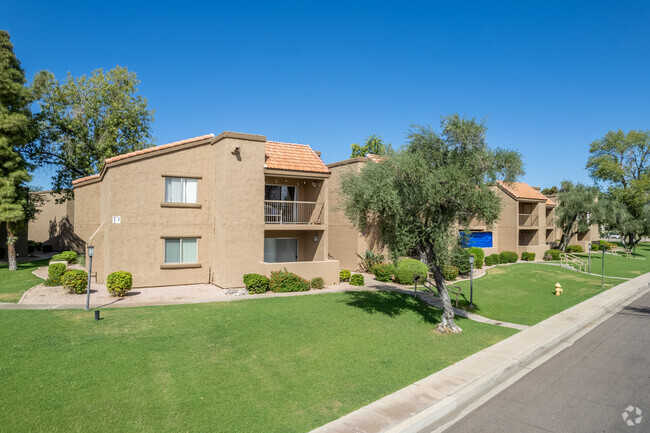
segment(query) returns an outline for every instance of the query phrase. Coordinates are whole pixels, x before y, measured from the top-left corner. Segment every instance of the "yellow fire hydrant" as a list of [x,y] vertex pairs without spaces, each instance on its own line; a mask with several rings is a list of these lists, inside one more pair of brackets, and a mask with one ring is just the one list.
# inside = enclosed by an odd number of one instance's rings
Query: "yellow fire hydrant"
[[558,296],[562,294],[563,292],[563,288],[562,290],[561,286],[559,282],[555,284],[555,295]]

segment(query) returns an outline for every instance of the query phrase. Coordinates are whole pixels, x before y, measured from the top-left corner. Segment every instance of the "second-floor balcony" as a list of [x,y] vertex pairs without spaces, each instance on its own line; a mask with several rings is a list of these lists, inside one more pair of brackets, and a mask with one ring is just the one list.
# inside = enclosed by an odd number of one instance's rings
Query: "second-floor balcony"
[[553,228],[555,224],[555,220],[554,216],[548,216],[546,219],[546,224],[547,228]]
[[265,200],[264,205],[265,224],[324,224],[324,203],[320,202],[294,201],[278,200]]
[[524,227],[538,227],[539,225],[539,216],[536,214],[528,214],[520,213],[519,216],[519,226]]

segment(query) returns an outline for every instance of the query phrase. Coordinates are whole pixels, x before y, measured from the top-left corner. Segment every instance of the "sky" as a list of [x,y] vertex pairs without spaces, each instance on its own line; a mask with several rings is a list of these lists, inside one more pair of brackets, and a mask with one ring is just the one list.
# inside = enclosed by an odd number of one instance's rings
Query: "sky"
[[[5,0],[0,3],[0,28],[7,30],[29,81],[38,70],[48,69],[61,81],[69,72],[75,77],[120,65],[138,74],[139,92],[156,112],[152,130],[158,145],[205,134],[233,131],[265,135],[270,140],[309,144],[329,163],[350,158],[350,145],[376,133],[399,149],[412,123],[439,127],[441,115],[456,113],[488,121],[487,144],[521,152],[527,173],[520,179],[534,186],[549,187],[564,179],[592,183],[585,168],[590,144],[610,130],[650,129],[650,1],[512,1],[343,2],[165,1],[29,1]],[[49,190],[52,169],[37,169],[32,184]]]

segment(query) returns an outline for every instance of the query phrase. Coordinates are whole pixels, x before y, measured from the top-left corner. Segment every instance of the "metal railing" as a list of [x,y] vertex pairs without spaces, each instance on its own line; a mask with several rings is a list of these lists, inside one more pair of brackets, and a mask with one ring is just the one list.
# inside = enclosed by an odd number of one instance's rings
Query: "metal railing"
[[587,272],[588,264],[586,260],[573,254],[569,253],[560,253],[560,262],[561,266],[573,268],[580,272]]
[[520,212],[519,217],[519,226],[524,226],[529,227],[538,226],[539,216],[536,214],[521,214]]
[[290,201],[274,200],[265,200],[264,205],[265,224],[324,224],[324,203],[320,202]]

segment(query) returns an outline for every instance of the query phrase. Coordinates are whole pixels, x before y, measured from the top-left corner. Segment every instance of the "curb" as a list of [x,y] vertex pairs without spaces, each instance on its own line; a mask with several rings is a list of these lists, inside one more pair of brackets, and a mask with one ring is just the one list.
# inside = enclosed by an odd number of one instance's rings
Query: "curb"
[[650,291],[650,272],[632,280],[627,281],[568,309],[450,366],[368,405],[316,429],[313,433],[348,432],[381,433],[419,433],[425,428],[429,431],[443,424],[496,386],[501,384],[554,349],[558,348],[580,332],[605,320],[638,297]]

